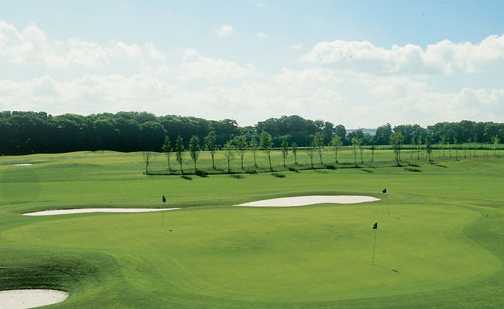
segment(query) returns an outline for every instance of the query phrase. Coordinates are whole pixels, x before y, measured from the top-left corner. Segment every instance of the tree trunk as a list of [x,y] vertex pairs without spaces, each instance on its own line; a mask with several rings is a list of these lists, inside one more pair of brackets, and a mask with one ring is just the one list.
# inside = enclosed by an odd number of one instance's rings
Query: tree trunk
[[272,166],[271,159],[271,155],[269,151],[268,154],[268,158],[270,170],[272,172],[273,171]]
[[216,169],[215,164],[214,155],[215,155],[214,151],[211,151],[212,166],[212,168],[215,170]]

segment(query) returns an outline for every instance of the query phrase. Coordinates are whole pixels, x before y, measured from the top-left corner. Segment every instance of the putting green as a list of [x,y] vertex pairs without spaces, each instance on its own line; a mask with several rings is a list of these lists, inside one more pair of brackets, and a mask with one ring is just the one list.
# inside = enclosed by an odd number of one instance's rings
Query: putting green
[[[44,156],[45,162],[26,169],[4,169],[0,214],[0,263],[0,288],[52,288],[70,291],[70,298],[54,308],[222,308],[481,308],[500,308],[504,301],[499,292],[504,286],[502,261],[504,257],[504,219],[501,207],[504,197],[499,189],[504,166],[501,160],[448,162],[445,167],[424,165],[415,173],[399,168],[374,169],[371,173],[356,169],[292,173],[281,179],[267,174],[249,175],[240,179],[224,176],[213,176],[189,180],[176,177],[147,177],[138,175],[136,161],[129,155],[105,153],[101,161],[99,155],[92,154],[98,168],[82,162],[88,156],[81,154]],[[252,208],[231,206],[247,202],[291,195],[379,195],[380,201],[355,205],[333,205],[329,204],[287,208]],[[45,209],[115,207],[137,208],[178,207],[182,209],[172,212],[117,214],[72,214],[63,216],[27,217],[21,213]],[[373,222],[379,222],[376,241],[376,264],[371,263],[374,235]],[[38,195],[23,194],[27,187],[36,189]],[[168,204],[161,204],[160,194],[168,196]],[[390,193],[385,195],[378,194],[385,185]],[[62,157],[67,165],[61,167]]]

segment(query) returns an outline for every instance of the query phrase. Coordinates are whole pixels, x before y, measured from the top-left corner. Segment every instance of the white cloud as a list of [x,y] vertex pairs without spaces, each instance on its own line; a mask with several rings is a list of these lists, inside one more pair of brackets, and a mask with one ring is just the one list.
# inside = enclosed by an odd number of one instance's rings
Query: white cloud
[[381,73],[404,73],[415,74],[438,73],[449,74],[482,72],[504,67],[504,35],[500,36],[490,36],[478,43],[456,43],[446,40],[431,44],[424,48],[420,46],[411,44],[389,48],[378,47],[367,41],[344,41],[338,40],[330,42],[319,42],[306,54],[302,58],[303,62],[326,65],[330,65],[345,69]]
[[[387,122],[428,124],[434,122],[467,119],[501,121],[500,117],[504,112],[504,89],[482,79],[477,87],[457,82],[457,75],[490,70],[490,66],[500,66],[502,37],[490,37],[477,44],[456,44],[445,41],[430,45],[426,48],[410,45],[388,49],[379,48],[368,42],[342,42],[320,43],[304,56],[305,63],[266,73],[254,65],[212,56],[191,48],[178,53],[159,49],[153,43],[133,44],[125,42],[92,42],[76,39],[54,40],[38,27],[31,26],[20,29],[6,23],[0,24],[0,110],[35,110],[58,114],[68,112],[79,113],[114,112],[122,110],[144,110],[160,114],[176,114],[200,116],[214,119],[233,118],[244,124],[251,124],[266,118],[290,114],[342,123],[350,127],[371,127]],[[450,87],[445,87],[436,82],[432,73],[452,74]]]
[[256,35],[257,38],[260,39],[268,39],[270,36],[267,34],[263,32],[257,32]]
[[216,32],[217,36],[221,38],[225,38],[230,36],[234,33],[234,29],[233,26],[226,24],[224,24],[219,27]]
[[228,60],[205,57],[195,50],[190,49],[185,51],[182,61],[178,66],[176,70],[178,80],[184,81],[199,80],[203,80],[214,83],[244,79],[249,78],[257,74],[256,70],[252,64],[244,65]]
[[58,71],[70,75],[75,75],[87,73],[109,73],[113,71],[122,73],[127,72],[131,73],[151,67],[157,67],[165,61],[165,55],[151,43],[140,44],[130,44],[118,41],[113,41],[101,44],[72,38],[65,40],[52,40],[39,28],[33,25],[20,29],[4,22],[0,22],[0,65],[6,71],[10,68],[18,74],[30,74],[41,73],[45,74]]

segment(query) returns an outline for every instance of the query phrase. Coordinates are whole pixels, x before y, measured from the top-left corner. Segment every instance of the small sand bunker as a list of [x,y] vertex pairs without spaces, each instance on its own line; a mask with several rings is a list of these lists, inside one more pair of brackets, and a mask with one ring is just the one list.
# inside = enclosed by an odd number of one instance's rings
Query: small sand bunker
[[49,210],[33,212],[22,214],[28,216],[52,216],[59,215],[76,214],[99,213],[137,213],[156,212],[176,210],[180,208],[84,208],[80,209],[71,209],[53,210]]
[[19,290],[10,290],[0,291],[0,308],[11,309],[18,309],[33,308],[51,305],[52,304],[60,303],[66,300],[68,296],[67,292],[57,290],[37,289],[21,289]]
[[379,201],[379,199],[374,197],[368,196],[344,195],[330,196],[315,195],[311,196],[304,196],[288,197],[271,199],[263,200],[252,202],[244,203],[237,206],[260,207],[293,207],[310,205],[319,204],[352,204],[372,202]]
[[31,166],[34,164],[30,163],[20,163],[16,164],[13,164],[13,166],[18,167],[24,167]]

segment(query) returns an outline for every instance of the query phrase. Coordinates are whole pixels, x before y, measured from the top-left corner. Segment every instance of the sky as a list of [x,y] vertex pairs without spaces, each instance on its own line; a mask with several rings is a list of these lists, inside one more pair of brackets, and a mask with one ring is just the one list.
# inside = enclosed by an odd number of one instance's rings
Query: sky
[[57,114],[70,113],[89,114],[102,112],[135,111],[203,117],[210,119],[235,119],[242,125],[251,125],[268,118],[295,114],[312,119],[320,119],[354,128],[371,128],[388,122],[394,124],[416,123],[426,125],[441,121],[475,120],[480,121],[504,121],[504,1],[324,1],[281,1],[253,0],[231,1],[164,1],[160,0],[56,1],[0,0],[0,110],[34,110]]

